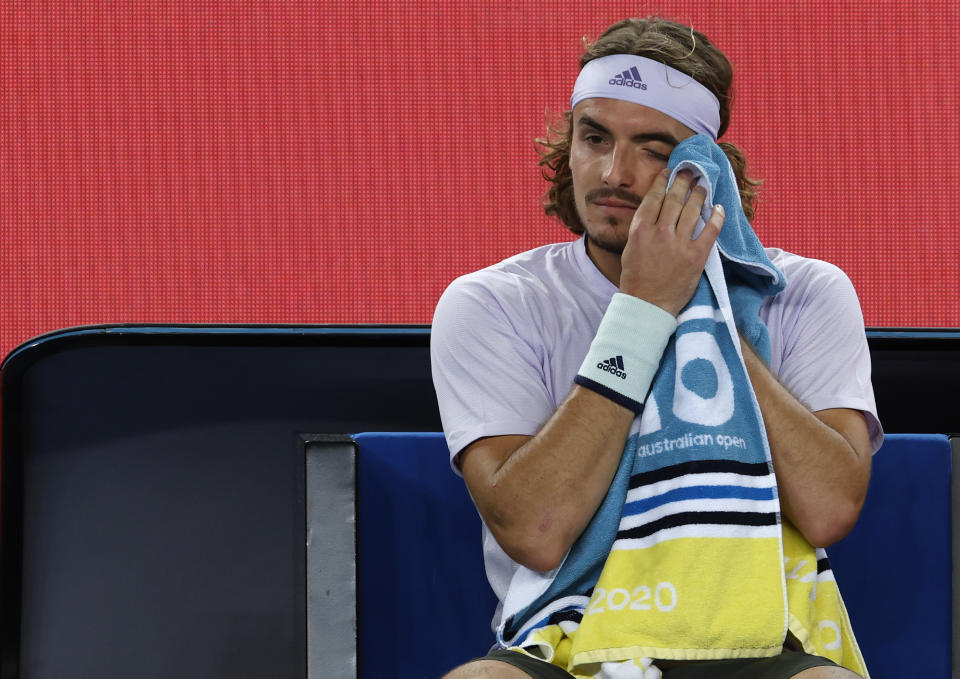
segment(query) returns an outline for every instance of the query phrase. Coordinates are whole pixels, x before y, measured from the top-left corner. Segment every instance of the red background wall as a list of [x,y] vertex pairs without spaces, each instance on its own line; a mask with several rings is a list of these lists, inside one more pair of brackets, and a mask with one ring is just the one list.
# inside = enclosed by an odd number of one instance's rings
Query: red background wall
[[729,55],[738,72],[733,124],[725,139],[739,143],[765,184],[755,226],[764,242],[835,262],[849,273],[860,293],[868,326],[960,326],[960,231],[956,209],[960,183],[960,91],[956,53],[960,6],[953,1],[772,3],[767,0],[644,3],[578,0],[438,3],[271,0],[146,0],[63,2],[7,0],[0,10],[0,356],[33,335],[66,326],[111,322],[427,323],[438,295],[453,277],[522,250],[569,236],[538,209],[542,189],[532,139],[543,132],[545,111],[562,112],[576,73],[582,38],[625,16],[655,13],[693,23]]

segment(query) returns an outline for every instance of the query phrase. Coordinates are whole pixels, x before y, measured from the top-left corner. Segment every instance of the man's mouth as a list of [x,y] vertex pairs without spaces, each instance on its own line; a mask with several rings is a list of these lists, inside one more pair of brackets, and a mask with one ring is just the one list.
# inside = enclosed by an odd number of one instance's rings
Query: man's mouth
[[636,210],[638,205],[624,201],[610,198],[605,198],[594,201],[595,204],[602,207],[619,209]]
[[585,198],[587,202],[596,206],[606,212],[616,214],[631,213],[636,211],[642,199],[641,197],[637,195],[622,189],[605,187],[606,188],[596,189],[588,192]]
[[638,208],[637,204],[627,201],[610,197],[596,199],[593,203],[600,214],[604,214],[611,218],[614,218],[618,220],[631,219]]

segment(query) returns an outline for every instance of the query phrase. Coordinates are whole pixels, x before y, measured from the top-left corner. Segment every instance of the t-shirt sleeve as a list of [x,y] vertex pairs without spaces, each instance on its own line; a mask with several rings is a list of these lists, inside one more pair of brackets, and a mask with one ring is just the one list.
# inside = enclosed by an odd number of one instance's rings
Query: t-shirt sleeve
[[883,431],[878,418],[871,378],[871,363],[861,308],[853,284],[844,272],[831,264],[817,261],[810,264],[816,268],[808,275],[803,294],[792,298],[790,304],[796,306],[789,329],[785,329],[785,345],[778,376],[787,388],[813,412],[833,408],[860,409],[866,416],[873,452],[880,448],[883,438]]
[[543,347],[530,338],[535,332],[520,314],[512,314],[518,320],[512,320],[499,299],[473,275],[455,280],[441,296],[434,315],[431,333],[431,367],[441,418],[454,469],[460,473],[454,458],[462,449],[479,438],[500,435],[535,435],[554,411],[555,403],[545,383]]

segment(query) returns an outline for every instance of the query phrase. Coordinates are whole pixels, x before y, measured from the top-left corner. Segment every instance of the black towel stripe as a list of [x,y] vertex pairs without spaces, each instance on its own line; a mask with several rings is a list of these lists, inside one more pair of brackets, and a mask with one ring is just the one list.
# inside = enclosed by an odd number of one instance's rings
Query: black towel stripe
[[665,529],[685,525],[695,525],[702,524],[725,525],[764,526],[777,525],[777,513],[739,512],[729,512],[717,511],[715,512],[683,512],[670,515],[637,527],[618,531],[615,539],[632,539],[643,538]]
[[748,463],[731,460],[695,460],[681,463],[646,472],[632,476],[629,483],[631,489],[682,476],[688,474],[729,473],[758,477],[770,474],[772,469],[767,462]]
[[826,571],[833,570],[828,559],[825,557],[817,560],[817,570],[818,574],[822,573]]
[[548,620],[548,625],[552,625],[557,624],[562,621],[570,621],[579,624],[582,620],[584,613],[572,610],[566,610],[564,611],[559,611],[551,615]]

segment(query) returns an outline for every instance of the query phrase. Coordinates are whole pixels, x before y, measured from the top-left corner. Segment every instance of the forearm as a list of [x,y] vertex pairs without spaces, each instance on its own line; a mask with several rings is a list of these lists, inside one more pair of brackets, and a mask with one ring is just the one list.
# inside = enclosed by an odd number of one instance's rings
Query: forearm
[[[464,468],[465,477],[480,510],[502,547],[522,564],[534,563],[539,571],[555,567],[586,526],[603,499],[615,473],[631,423],[642,406],[665,349],[676,328],[676,317],[659,307],[627,294],[616,294],[611,301],[575,379],[576,386],[534,438],[518,442],[513,438],[481,442],[481,461],[486,469]],[[471,450],[470,457],[479,457]]]
[[463,472],[482,516],[502,547],[514,560],[535,570],[549,570],[558,565],[570,547],[584,529],[603,500],[618,466],[635,413],[592,391],[576,385],[535,437],[499,437],[481,440],[468,447],[462,455]]
[[764,420],[778,483],[781,507],[784,514],[814,546],[827,546],[844,537],[855,524],[865,499],[869,476],[871,456],[865,418],[857,410],[835,409],[812,413],[786,389],[747,344],[743,341],[745,362]]

